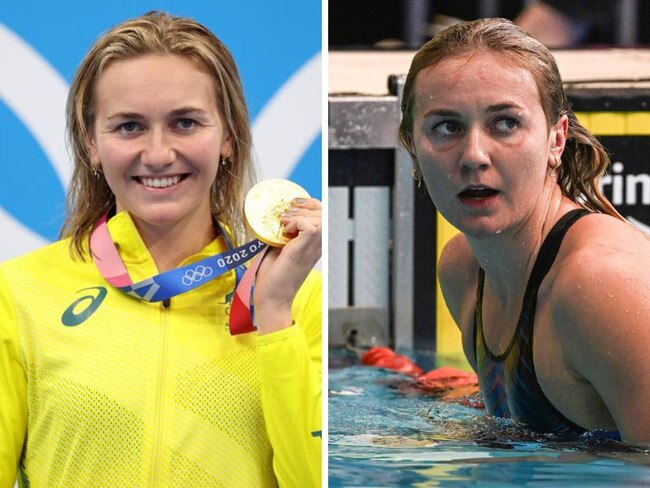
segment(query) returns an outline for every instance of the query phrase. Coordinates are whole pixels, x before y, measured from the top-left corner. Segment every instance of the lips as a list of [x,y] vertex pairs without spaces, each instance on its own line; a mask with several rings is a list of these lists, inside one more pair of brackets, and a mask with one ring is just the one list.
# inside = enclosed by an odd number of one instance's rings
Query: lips
[[148,188],[166,188],[177,185],[181,181],[188,175],[170,175],[168,176],[138,176],[133,178],[138,182]]
[[473,212],[482,212],[487,210],[493,206],[498,200],[500,193],[498,190],[486,185],[469,185],[462,190],[457,196],[461,204],[467,209]]
[[497,195],[499,191],[495,189],[485,185],[470,185],[458,194],[458,197],[462,199],[483,199],[492,197]]

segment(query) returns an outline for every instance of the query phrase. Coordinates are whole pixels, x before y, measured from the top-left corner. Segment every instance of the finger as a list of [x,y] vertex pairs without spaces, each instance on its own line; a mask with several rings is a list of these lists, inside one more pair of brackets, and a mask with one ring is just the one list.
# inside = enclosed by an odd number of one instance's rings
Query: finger
[[281,221],[284,229],[284,233],[288,235],[294,235],[302,232],[313,233],[321,233],[322,221],[319,215],[315,216],[315,215],[308,216],[302,215],[292,215],[288,217],[281,217]]
[[287,257],[292,256],[292,259],[298,262],[308,262],[310,268],[320,258],[322,245],[322,235],[320,222],[313,222],[305,218],[296,218],[291,223],[288,230],[292,235],[290,240],[283,249],[288,252]]
[[322,203],[318,199],[312,198],[297,198],[291,201],[291,206],[295,207],[313,210],[320,210],[322,207]]
[[296,214],[287,214],[280,216],[280,220],[281,224],[285,227],[296,221],[298,219],[306,219],[310,222],[315,226],[322,227],[322,217],[320,213],[301,212]]
[[282,224],[285,229],[285,233],[294,233],[299,230],[297,224],[293,224],[295,220],[304,218],[313,225],[320,228],[322,225],[322,212],[319,201],[315,200],[313,201],[317,203],[316,208],[311,209],[292,206],[288,208],[280,214],[280,219]]
[[289,220],[299,216],[305,217],[314,220],[322,221],[322,213],[321,209],[309,209],[292,206],[290,206],[279,215],[281,219]]
[[296,223],[295,218],[289,218],[285,219],[282,219],[283,229],[284,234],[289,237],[294,237],[298,235],[299,231]]
[[280,215],[280,220],[281,224],[285,227],[298,219],[306,219],[314,225],[319,227],[322,226],[322,215],[318,212],[310,212],[288,213],[288,212]]

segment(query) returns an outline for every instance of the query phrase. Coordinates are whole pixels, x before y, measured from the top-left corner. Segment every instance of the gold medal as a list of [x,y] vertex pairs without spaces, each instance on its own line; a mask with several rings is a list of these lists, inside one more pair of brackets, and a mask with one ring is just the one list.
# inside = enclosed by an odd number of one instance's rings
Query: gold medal
[[293,199],[298,198],[310,198],[309,194],[300,186],[288,180],[282,179],[270,179],[259,182],[247,194],[244,205],[244,213],[246,221],[257,239],[271,246],[278,247],[285,245],[291,239],[284,235],[284,229],[281,223],[280,214],[289,208]]

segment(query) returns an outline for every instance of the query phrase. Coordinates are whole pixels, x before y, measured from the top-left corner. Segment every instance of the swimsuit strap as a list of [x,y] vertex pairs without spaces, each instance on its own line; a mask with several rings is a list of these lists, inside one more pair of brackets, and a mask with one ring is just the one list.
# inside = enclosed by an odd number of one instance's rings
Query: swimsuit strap
[[569,212],[558,220],[544,240],[532,269],[523,298],[521,311],[516,328],[506,351],[498,356],[492,354],[487,345],[484,334],[482,320],[482,302],[484,282],[484,271],[479,269],[476,306],[474,317],[474,350],[481,388],[489,411],[493,415],[516,419],[530,425],[539,430],[558,433],[581,432],[585,430],[566,418],[547,398],[538,383],[533,358],[533,343],[534,323],[539,287],[555,261],[563,239],[569,229],[576,221],[590,212],[584,209],[577,209]]
[[558,220],[545,239],[541,247],[530,276],[524,297],[524,301],[533,294],[537,294],[539,287],[555,261],[564,237],[572,225],[580,218],[590,213],[588,210],[580,208],[570,211]]
[[[493,360],[500,361],[507,355],[513,346],[520,328],[524,325],[532,329],[534,315],[539,287],[555,261],[564,237],[572,225],[579,219],[591,212],[582,208],[569,211],[558,220],[552,228],[542,244],[530,275],[522,301],[522,306],[516,329],[505,352],[500,355],[493,354],[489,349],[484,338],[484,343],[486,351]],[[483,269],[479,267],[475,312],[474,314],[473,347],[476,356],[477,334],[483,334],[482,313],[482,303],[485,273]],[[533,315],[528,317],[530,311]]]

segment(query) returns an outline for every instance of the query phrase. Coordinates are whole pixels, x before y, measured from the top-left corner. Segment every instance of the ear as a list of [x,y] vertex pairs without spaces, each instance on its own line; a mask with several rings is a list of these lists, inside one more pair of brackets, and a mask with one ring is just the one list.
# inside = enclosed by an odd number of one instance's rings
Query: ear
[[422,174],[422,172],[420,167],[419,162],[415,155],[411,155],[412,165],[414,170],[415,169],[421,176]]
[[403,146],[399,149],[406,152],[406,153],[412,161],[413,167],[420,172],[419,164],[415,150],[415,146],[413,142],[413,137],[411,133],[404,133]]
[[551,128],[549,136],[549,150],[548,165],[553,169],[557,167],[560,163],[562,154],[563,154],[567,138],[568,130],[568,117],[566,114],[561,116],[555,124]]
[[101,166],[101,161],[99,157],[97,147],[94,138],[89,134],[86,144],[88,151],[90,155],[90,162],[92,166],[97,166],[97,167]]
[[230,158],[233,154],[232,140],[232,136],[230,133],[226,133],[221,145],[220,150],[220,156],[223,158]]

